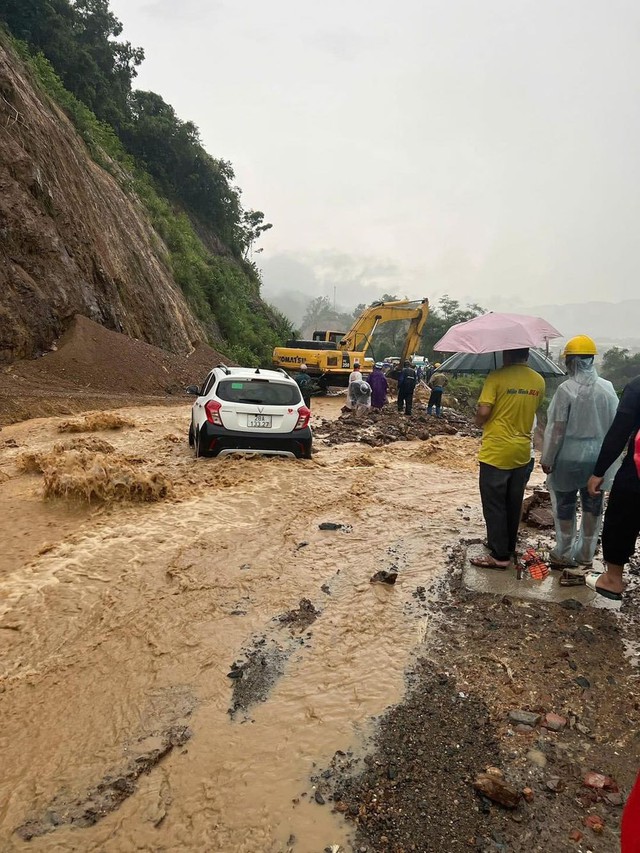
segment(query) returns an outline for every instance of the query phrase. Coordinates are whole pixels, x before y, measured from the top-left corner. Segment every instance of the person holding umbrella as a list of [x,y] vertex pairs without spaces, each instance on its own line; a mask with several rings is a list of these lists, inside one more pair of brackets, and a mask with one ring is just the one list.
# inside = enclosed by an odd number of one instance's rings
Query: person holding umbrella
[[484,429],[479,457],[480,465],[479,483],[483,512],[486,524],[488,555],[471,559],[473,565],[484,568],[505,570],[509,566],[515,551],[522,504],[530,460],[530,438],[535,415],[544,397],[545,383],[542,376],[527,366],[529,348],[503,351],[503,367],[489,374],[479,397],[476,414],[476,424]]
[[534,418],[545,394],[545,381],[540,374],[527,366],[531,348],[563,335],[554,327],[540,317],[505,313],[490,313],[453,326],[433,347],[437,352],[482,354],[502,351],[503,367],[491,372],[485,382],[477,404],[476,422],[484,431],[479,455],[480,467],[479,485],[487,532],[488,555],[470,560],[475,565],[485,568],[504,570],[508,567],[515,552],[522,503],[530,460],[531,434]]

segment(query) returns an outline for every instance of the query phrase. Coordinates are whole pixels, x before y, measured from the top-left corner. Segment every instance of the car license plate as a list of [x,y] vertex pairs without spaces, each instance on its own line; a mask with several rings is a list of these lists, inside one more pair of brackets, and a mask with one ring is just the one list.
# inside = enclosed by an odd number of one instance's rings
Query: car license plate
[[272,415],[248,415],[247,427],[252,428],[271,428],[272,424]]

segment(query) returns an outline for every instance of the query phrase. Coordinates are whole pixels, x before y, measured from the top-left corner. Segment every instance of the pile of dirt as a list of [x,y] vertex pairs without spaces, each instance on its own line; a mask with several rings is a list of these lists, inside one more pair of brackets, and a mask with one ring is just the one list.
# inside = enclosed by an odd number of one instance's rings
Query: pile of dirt
[[60,339],[54,350],[35,360],[19,362],[12,367],[13,374],[26,380],[37,379],[40,384],[61,387],[75,386],[80,390],[100,391],[109,393],[150,395],[180,393],[188,383],[201,381],[209,370],[218,363],[228,363],[228,359],[201,342],[197,344],[189,357],[177,355],[119,333],[111,331],[81,315],[76,315],[70,327]]
[[455,680],[423,660],[416,665],[416,683],[403,703],[390,709],[380,720],[375,753],[365,758],[365,768],[354,776],[352,767],[346,773],[340,753],[330,769],[313,780],[323,800],[332,797],[334,809],[357,827],[356,850],[381,851],[421,851],[466,853],[483,833],[486,822],[470,781],[490,763],[500,759],[487,708],[482,702],[459,692]]
[[0,372],[0,423],[11,423],[31,416],[80,411],[103,404],[106,408],[112,398],[114,405],[139,402],[151,397],[182,396],[187,385],[201,383],[211,368],[221,363],[231,364],[230,359],[199,341],[188,356],[178,355],[110,330],[80,315],[76,316],[53,350],[38,358],[16,362]]
[[424,440],[437,436],[458,434],[463,436],[478,437],[481,433],[468,418],[452,410],[446,410],[441,418],[418,413],[410,417],[400,414],[392,406],[381,410],[370,409],[358,416],[351,412],[345,412],[336,421],[321,420],[316,429],[316,437],[331,445],[352,442],[360,442],[374,447],[381,446],[397,441]]

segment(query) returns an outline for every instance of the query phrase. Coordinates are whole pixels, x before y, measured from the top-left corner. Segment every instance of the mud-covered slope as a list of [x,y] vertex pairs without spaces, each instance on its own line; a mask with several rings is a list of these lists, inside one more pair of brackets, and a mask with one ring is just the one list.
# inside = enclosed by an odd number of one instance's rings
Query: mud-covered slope
[[25,71],[0,41],[0,360],[7,361],[31,356],[47,348],[63,332],[73,315],[80,313],[105,326],[169,350],[187,352],[191,342],[205,336],[164,262],[165,248],[133,196],[127,196],[110,175],[91,160],[83,142],[66,117],[33,87]]

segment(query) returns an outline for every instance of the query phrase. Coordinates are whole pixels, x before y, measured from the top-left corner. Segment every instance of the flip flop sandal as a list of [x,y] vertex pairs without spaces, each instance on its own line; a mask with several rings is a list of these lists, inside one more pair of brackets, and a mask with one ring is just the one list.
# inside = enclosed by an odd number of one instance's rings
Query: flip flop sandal
[[559,580],[559,585],[565,587],[578,586],[582,586],[586,583],[584,574],[577,574],[567,570],[564,570]]
[[500,571],[504,571],[508,569],[510,564],[508,562],[504,565],[499,564],[492,557],[486,556],[488,557],[471,558],[469,562],[472,566]]
[[590,573],[585,576],[585,584],[592,590],[603,597],[613,601],[622,601],[623,597],[621,593],[616,593],[601,587],[596,586],[597,581],[601,573]]

